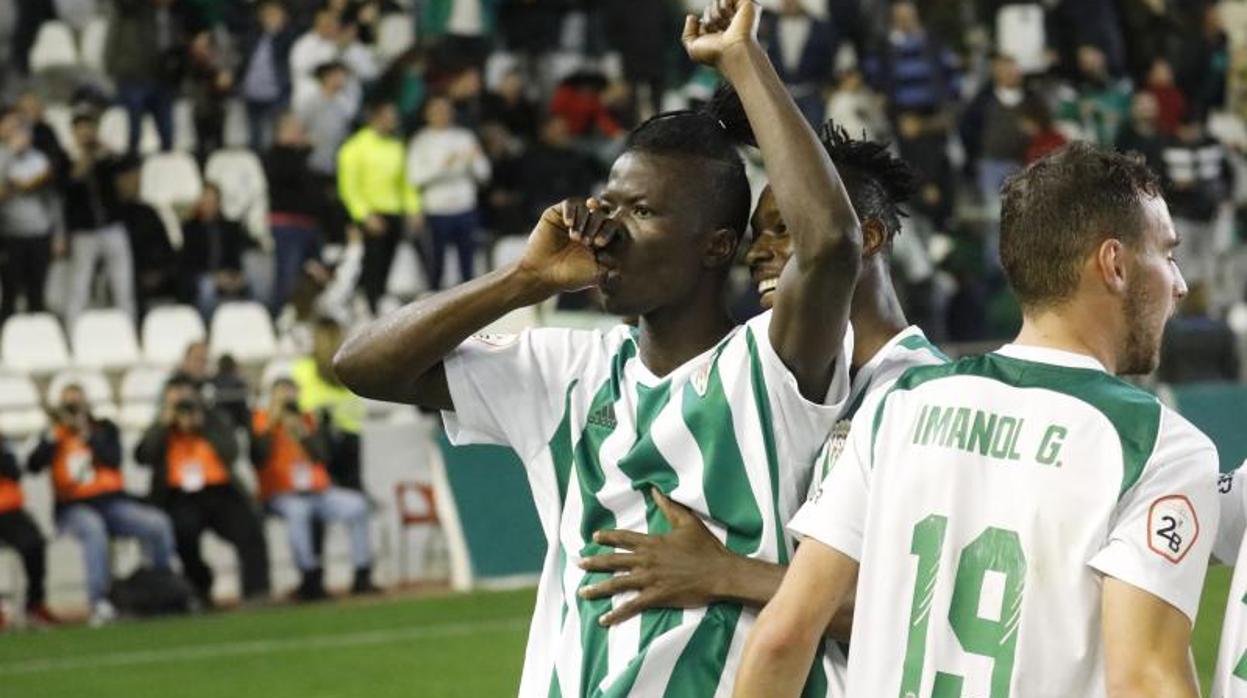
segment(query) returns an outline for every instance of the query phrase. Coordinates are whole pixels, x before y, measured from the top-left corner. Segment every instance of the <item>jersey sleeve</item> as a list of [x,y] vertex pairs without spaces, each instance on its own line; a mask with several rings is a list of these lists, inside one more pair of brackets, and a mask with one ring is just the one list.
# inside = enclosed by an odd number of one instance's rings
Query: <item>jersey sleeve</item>
[[1245,532],[1247,532],[1247,461],[1232,472],[1221,474],[1216,484],[1220,502],[1220,521],[1213,549],[1213,557],[1223,564],[1232,566],[1236,564]]
[[562,417],[569,388],[602,338],[602,333],[543,328],[526,330],[517,335],[480,335],[468,339],[444,359],[445,371],[454,410],[442,412],[447,437],[453,445],[485,444],[511,447],[526,461],[544,445]]
[[746,323],[753,341],[751,350],[756,352],[757,363],[764,379],[775,422],[777,440],[782,448],[790,448],[788,456],[803,457],[807,466],[812,462],[812,458],[829,434],[835,422],[846,406],[850,386],[849,365],[853,351],[852,327],[847,327],[843,345],[837,357],[834,372],[823,400],[817,403],[809,401],[801,394],[796,378],[783,362],[771,343],[769,329],[772,311],[767,311]]
[[1171,411],[1165,409],[1160,439],[1139,480],[1120,499],[1111,522],[1106,544],[1088,563],[1093,569],[1150,593],[1180,610],[1194,621],[1209,559],[1219,524],[1220,504],[1217,491],[1218,460],[1215,447],[1204,435]]
[[807,502],[800,508],[787,527],[789,532],[799,539],[812,538],[860,562],[864,539],[872,471],[871,454],[875,416],[887,391],[879,391],[868,397],[852,422],[840,456],[829,461],[830,468]]

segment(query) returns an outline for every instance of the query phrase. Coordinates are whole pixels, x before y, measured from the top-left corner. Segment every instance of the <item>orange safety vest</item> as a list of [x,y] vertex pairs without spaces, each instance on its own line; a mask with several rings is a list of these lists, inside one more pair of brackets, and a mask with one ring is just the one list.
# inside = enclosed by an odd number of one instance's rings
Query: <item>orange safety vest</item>
[[168,438],[167,455],[167,483],[171,488],[187,492],[196,492],[210,486],[227,484],[230,480],[229,473],[209,441],[201,436],[171,431]]
[[[325,464],[313,460],[299,441],[287,434],[279,421],[273,428],[270,451],[266,462],[260,465],[259,487],[261,499],[267,500],[277,495],[292,492],[319,492],[328,489],[331,482]],[[258,409],[253,416],[253,433],[261,434],[268,430],[270,421],[268,413]],[[315,430],[315,423],[309,414],[301,416],[308,432]]]
[[54,430],[56,446],[52,462],[52,478],[55,496],[57,502],[68,502],[86,499],[123,490],[123,480],[120,471],[114,468],[97,466],[91,448],[82,437],[63,426],[57,426]]
[[22,490],[18,481],[0,477],[0,514],[18,510],[22,508],[24,501]]

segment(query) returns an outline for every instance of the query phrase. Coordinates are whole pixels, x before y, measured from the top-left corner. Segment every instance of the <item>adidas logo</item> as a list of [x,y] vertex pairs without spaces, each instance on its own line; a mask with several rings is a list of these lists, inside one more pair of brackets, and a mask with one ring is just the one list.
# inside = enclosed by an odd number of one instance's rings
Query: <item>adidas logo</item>
[[614,429],[617,425],[617,421],[614,409],[613,404],[609,404],[588,415],[588,424],[609,429]]

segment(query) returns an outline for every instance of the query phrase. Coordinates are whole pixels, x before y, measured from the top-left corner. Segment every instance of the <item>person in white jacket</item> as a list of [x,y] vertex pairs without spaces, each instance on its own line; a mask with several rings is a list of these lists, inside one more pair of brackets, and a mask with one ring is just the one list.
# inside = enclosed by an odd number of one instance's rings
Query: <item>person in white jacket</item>
[[421,192],[425,219],[432,241],[429,284],[433,290],[440,290],[448,245],[453,244],[458,252],[461,281],[473,278],[475,246],[474,236],[479,227],[477,199],[478,186],[490,179],[491,165],[475,135],[468,129],[456,125],[453,105],[447,97],[435,96],[429,99],[425,107],[426,126],[414,136],[409,147],[407,171],[409,182]]

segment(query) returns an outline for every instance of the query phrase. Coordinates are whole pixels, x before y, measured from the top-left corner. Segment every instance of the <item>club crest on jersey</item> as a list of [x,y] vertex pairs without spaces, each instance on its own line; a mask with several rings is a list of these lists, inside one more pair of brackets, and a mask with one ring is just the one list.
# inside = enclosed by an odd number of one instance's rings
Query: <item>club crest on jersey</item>
[[713,361],[706,361],[694,372],[690,380],[692,386],[699,397],[704,397],[707,391],[709,380],[713,365]]
[[489,347],[496,348],[505,348],[517,342],[519,338],[519,334],[506,334],[484,333],[475,335],[473,339]]
[[1183,560],[1198,538],[1200,527],[1197,515],[1191,501],[1185,495],[1169,495],[1156,499],[1150,507],[1148,519],[1148,542],[1150,550],[1176,564]]

